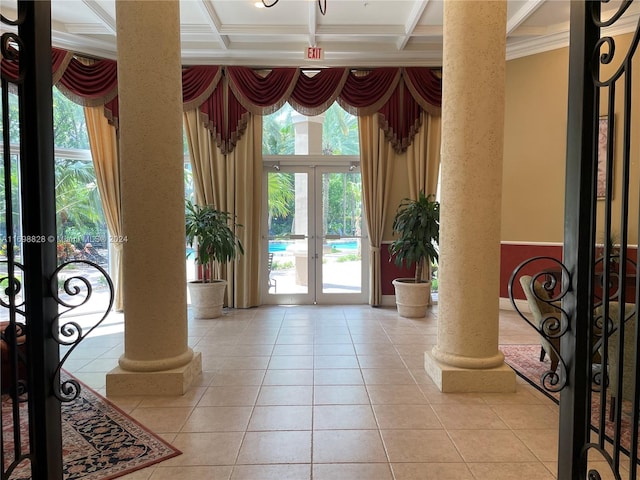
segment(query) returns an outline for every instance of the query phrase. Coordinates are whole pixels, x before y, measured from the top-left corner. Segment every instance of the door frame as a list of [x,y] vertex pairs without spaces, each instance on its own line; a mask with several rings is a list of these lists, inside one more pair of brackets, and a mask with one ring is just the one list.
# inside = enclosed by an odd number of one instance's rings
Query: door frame
[[[323,234],[316,234],[322,231],[322,201],[316,201],[321,192],[321,173],[359,171],[359,158],[354,156],[338,157],[327,161],[327,157],[317,156],[302,156],[293,158],[289,156],[276,159],[271,158],[263,162],[263,201],[261,241],[261,304],[288,305],[332,304],[366,304],[368,300],[368,244],[365,224],[362,228],[361,243],[362,247],[361,288],[360,292],[352,294],[322,292],[322,268],[317,268],[322,263],[322,250]],[[308,174],[308,194],[307,205],[308,217],[307,252],[311,252],[307,257],[308,285],[307,293],[271,294],[265,286],[269,284],[268,259],[269,237],[267,229],[268,221],[268,173],[275,171]]]

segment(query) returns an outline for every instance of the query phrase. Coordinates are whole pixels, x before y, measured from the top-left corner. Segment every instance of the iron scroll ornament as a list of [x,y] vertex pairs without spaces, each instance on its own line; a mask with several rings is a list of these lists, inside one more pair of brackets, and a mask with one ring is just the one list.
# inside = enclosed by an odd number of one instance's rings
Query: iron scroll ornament
[[[61,264],[53,273],[51,280],[51,290],[56,303],[66,309],[56,315],[55,320],[52,324],[52,336],[59,345],[70,347],[59,362],[56,370],[54,378],[59,378],[64,363],[80,342],[100,326],[109,314],[114,302],[114,290],[113,283],[107,272],[99,264],[86,260],[73,260]],[[106,281],[109,292],[109,298],[108,305],[98,321],[84,332],[82,326],[76,321],[62,321],[64,315],[88,303],[93,293],[93,286],[89,279],[80,275],[73,275],[63,279],[58,279],[61,272],[73,265],[85,265],[97,270],[101,277]],[[78,381],[71,377],[59,383],[54,380],[53,391],[55,396],[62,402],[70,402],[76,399],[80,393],[81,387]],[[63,298],[61,293],[68,297]]]
[[[548,370],[542,374],[540,379],[542,387],[549,392],[556,393],[561,391],[566,386],[567,380],[567,366],[559,350],[553,345],[569,330],[569,318],[567,312],[563,310],[559,303],[566,296],[570,282],[570,273],[563,263],[553,257],[539,256],[524,261],[514,269],[508,284],[508,294],[512,305],[516,312],[543,338],[549,341],[549,345],[559,360],[556,371]],[[513,286],[515,282],[523,273],[524,269],[534,264],[536,262],[545,263],[545,268],[530,276],[532,284],[539,281],[542,288],[546,295],[542,296],[532,287],[532,291],[537,300],[552,306],[555,313],[545,313],[538,326],[519,306],[514,296]],[[559,281],[555,274],[550,272],[549,263],[559,266],[560,278],[565,274],[569,281],[565,282]],[[556,294],[555,290],[559,284],[561,288]]]

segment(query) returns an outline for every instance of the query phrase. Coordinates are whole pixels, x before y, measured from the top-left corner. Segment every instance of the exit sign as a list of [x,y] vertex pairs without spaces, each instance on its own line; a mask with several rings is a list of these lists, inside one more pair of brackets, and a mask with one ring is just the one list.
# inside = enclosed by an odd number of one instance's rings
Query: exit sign
[[308,47],[305,51],[306,59],[311,60],[320,60],[324,59],[324,53],[322,48],[318,47]]

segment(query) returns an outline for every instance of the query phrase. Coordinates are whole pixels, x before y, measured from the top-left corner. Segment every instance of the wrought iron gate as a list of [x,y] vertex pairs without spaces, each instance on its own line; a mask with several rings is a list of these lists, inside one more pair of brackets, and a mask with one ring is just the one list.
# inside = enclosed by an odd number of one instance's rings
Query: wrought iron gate
[[[1,18],[4,32],[1,39],[2,65],[2,195],[0,234],[3,246],[0,258],[0,317],[2,358],[0,378],[2,386],[2,437],[0,454],[1,478],[63,479],[63,468],[61,422],[61,402],[71,402],[79,395],[80,385],[74,378],[60,380],[62,365],[77,345],[107,317],[113,303],[113,285],[105,270],[96,264],[81,259],[57,265],[53,142],[51,25],[50,2],[19,0],[16,19]],[[92,281],[85,277],[86,273],[76,274],[78,265],[96,270],[107,283],[109,300],[105,314],[88,330],[64,315],[88,302],[92,293]],[[17,92],[19,117],[18,126],[9,120],[9,91]],[[18,131],[18,153],[11,151],[11,132]],[[60,346],[66,349],[60,360]]]
[[[567,154],[566,164],[564,245],[562,261],[546,257],[530,258],[515,269],[509,284],[510,297],[517,310],[540,334],[547,349],[559,359],[557,369],[547,371],[540,381],[548,391],[560,392],[560,422],[557,478],[561,480],[614,478],[638,479],[638,435],[640,383],[640,342],[637,313],[640,290],[637,267],[640,199],[640,81],[632,76],[633,66],[640,67],[640,56],[637,52],[640,34],[640,21],[628,41],[602,34],[603,30],[623,20],[634,0],[620,1],[615,13],[603,18],[601,6],[609,1],[571,1]],[[519,309],[514,298],[516,290],[520,284],[532,293],[534,308],[541,312],[537,321]]]

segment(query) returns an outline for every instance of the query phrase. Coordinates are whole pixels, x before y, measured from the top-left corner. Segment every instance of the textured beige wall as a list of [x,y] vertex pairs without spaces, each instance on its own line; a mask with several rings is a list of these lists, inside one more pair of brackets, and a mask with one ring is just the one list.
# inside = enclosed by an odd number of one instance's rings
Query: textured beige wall
[[[507,65],[505,143],[503,172],[502,223],[502,241],[541,242],[563,242],[564,194],[566,150],[566,135],[569,49],[564,48],[510,61]],[[639,142],[632,140],[631,159],[631,188],[632,207],[629,217],[632,221],[637,218]],[[632,137],[640,138],[640,80],[636,77],[632,88],[635,92],[632,109],[634,115]],[[616,161],[613,211],[618,211],[620,207],[622,148],[615,148]],[[617,57],[621,58],[628,49],[631,38],[629,34],[616,38]],[[633,244],[637,243],[637,229],[635,221],[630,231],[629,242]],[[622,86],[618,86],[616,111],[622,112]],[[616,128],[616,145],[622,146],[622,128]],[[603,66],[603,72],[609,72],[618,67],[620,62],[614,62],[615,66]],[[635,70],[640,69],[640,54],[636,53],[634,60]],[[621,123],[623,114],[617,112],[616,121]],[[601,219],[603,202],[599,202],[599,216]]]
[[505,139],[503,174],[502,219],[502,241],[562,242],[563,237],[564,197],[568,76],[568,49],[564,48],[507,62],[506,86]]

